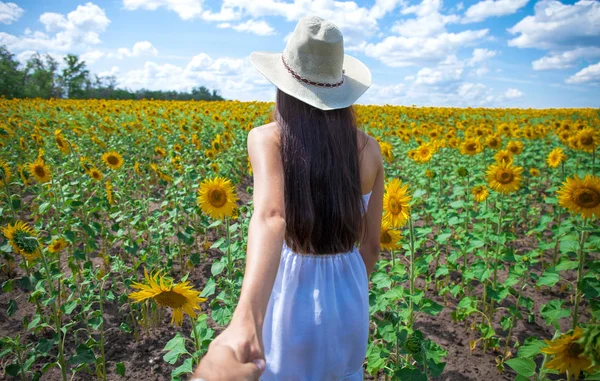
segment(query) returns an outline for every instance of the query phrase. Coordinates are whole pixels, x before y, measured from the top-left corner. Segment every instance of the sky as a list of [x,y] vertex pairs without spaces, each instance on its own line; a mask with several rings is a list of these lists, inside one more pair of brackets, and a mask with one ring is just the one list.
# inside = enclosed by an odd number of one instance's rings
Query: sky
[[67,53],[75,54],[85,61],[90,72],[103,77],[115,75],[119,87],[135,90],[140,88],[185,91],[200,85],[217,90],[226,99],[274,101],[275,87],[252,66],[248,56],[254,51],[282,52],[300,17],[317,15],[336,24],[344,35],[344,52],[364,62],[372,72],[372,85],[356,103],[362,104],[435,106],[549,108],[554,107],[600,107],[600,0],[561,1],[555,0],[404,0],[339,1],[323,0],[93,0],[42,0],[28,1],[0,2],[0,45],[4,45],[23,63],[35,53],[50,54],[61,61]]

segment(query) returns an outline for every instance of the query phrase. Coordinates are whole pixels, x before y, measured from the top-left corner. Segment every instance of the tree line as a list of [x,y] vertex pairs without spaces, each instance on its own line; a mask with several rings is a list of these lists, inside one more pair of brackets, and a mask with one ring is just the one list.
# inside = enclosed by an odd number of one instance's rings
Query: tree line
[[217,90],[211,90],[203,86],[195,87],[189,92],[167,91],[142,89],[134,91],[117,87],[117,80],[115,76],[100,76],[90,73],[85,62],[76,55],[68,54],[63,58],[64,62],[62,71],[59,67],[59,63],[55,58],[48,54],[44,56],[38,53],[31,56],[25,64],[21,64],[5,46],[0,46],[0,95],[9,98],[33,98],[106,99],[116,99],[120,100],[131,99],[190,100],[223,100]]

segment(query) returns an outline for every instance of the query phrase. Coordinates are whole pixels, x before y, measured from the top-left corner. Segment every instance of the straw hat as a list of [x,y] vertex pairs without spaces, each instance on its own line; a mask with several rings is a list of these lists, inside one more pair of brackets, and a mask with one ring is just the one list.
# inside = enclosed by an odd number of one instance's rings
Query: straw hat
[[251,54],[250,59],[253,65],[272,83],[282,91],[319,109],[328,110],[344,108],[353,104],[371,85],[371,74],[369,69],[359,60],[351,56],[344,54],[343,36],[339,28],[330,22],[316,16],[307,16],[300,19],[293,32],[283,52],[268,52],[258,51]]

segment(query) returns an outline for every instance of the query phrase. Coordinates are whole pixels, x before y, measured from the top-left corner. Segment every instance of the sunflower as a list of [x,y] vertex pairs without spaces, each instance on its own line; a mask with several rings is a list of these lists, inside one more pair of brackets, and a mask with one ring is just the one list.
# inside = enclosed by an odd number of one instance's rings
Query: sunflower
[[218,173],[219,171],[219,166],[216,162],[212,162],[210,168],[211,166],[211,169],[214,173]]
[[205,180],[199,185],[197,202],[203,212],[207,214],[214,219],[220,219],[224,217],[231,217],[236,204],[235,203],[238,199],[233,186],[229,180],[221,177],[216,177],[213,179]]
[[134,170],[138,175],[142,175],[142,172],[141,171],[139,162],[136,161],[134,164]]
[[70,151],[69,143],[68,142],[62,135],[60,131],[61,130],[56,130],[55,133],[55,141],[60,151],[64,154],[68,154]]
[[68,245],[64,238],[61,237],[52,241],[50,245],[48,247],[48,251],[52,253],[56,253],[62,251]]
[[394,158],[392,150],[392,146],[390,143],[384,142],[382,142],[378,145],[380,145],[381,152],[388,162],[391,162],[393,159]]
[[102,159],[106,164],[109,167],[114,170],[116,170],[120,168],[123,164],[124,163],[123,158],[120,154],[114,151],[109,151],[111,152],[107,152],[102,155]]
[[33,174],[37,181],[42,184],[51,181],[51,176],[50,171],[48,167],[44,162],[41,156],[28,166],[29,172]]
[[13,225],[9,224],[3,229],[3,233],[10,243],[16,253],[23,255],[27,261],[32,261],[38,257],[39,257],[39,243],[37,239],[37,234],[26,222],[18,221]]
[[513,158],[511,153],[507,150],[500,150],[494,155],[494,160],[495,158],[496,162],[500,163],[504,162],[511,163],[513,162]]
[[435,172],[428,169],[425,172],[425,176],[430,179],[434,179],[436,177],[436,173]]
[[409,204],[411,197],[408,191],[408,184],[402,185],[402,181],[398,179],[392,179],[386,187],[383,201],[384,213],[383,219],[387,220],[393,227],[401,227],[406,224],[409,217],[410,208]]
[[588,357],[584,355],[584,348],[577,342],[583,335],[583,329],[577,326],[573,332],[564,334],[553,340],[545,340],[547,346],[541,349],[541,352],[553,356],[553,359],[545,365],[546,368],[556,370],[560,373],[568,373],[569,376],[574,376],[577,380],[582,370],[589,370],[592,366],[592,362]]
[[540,170],[534,167],[529,169],[529,172],[531,176],[536,177],[540,176]]
[[207,158],[212,160],[213,159],[216,157],[216,151],[212,149],[208,149],[210,150],[205,150],[205,155]]
[[173,313],[171,322],[181,326],[183,322],[183,315],[184,311],[191,319],[196,319],[196,311],[201,309],[199,304],[208,300],[199,296],[200,292],[194,290],[188,281],[177,284],[157,273],[151,277],[144,269],[144,276],[147,284],[133,282],[131,287],[140,291],[132,292],[128,297],[138,303],[151,298],[159,305],[165,307],[169,307],[173,309]]
[[563,150],[559,147],[557,147],[550,152],[546,160],[549,167],[555,168],[559,165],[566,159],[566,155],[565,155]]
[[597,131],[592,128],[588,127],[578,132],[573,139],[577,149],[582,150],[586,152],[591,153],[597,148],[600,143],[600,137]]
[[88,174],[91,178],[97,181],[101,181],[103,179],[103,175],[101,171],[94,167],[93,167],[89,169]]
[[167,151],[162,148],[163,147],[157,146],[154,150],[156,154],[160,156],[161,158],[165,156],[166,156]]
[[0,184],[8,184],[12,176],[11,169],[10,171],[10,166],[5,161],[1,160],[0,161]]
[[600,177],[587,174],[583,179],[576,175],[572,178],[567,178],[563,185],[557,192],[560,205],[570,210],[575,213],[580,213],[583,218],[590,218],[593,216],[600,217]]
[[476,202],[482,202],[486,200],[489,195],[489,191],[487,187],[484,185],[480,185],[472,188],[472,193]]
[[502,162],[490,165],[486,173],[490,188],[498,192],[505,194],[510,193],[519,189],[521,180],[521,175],[523,171],[523,167],[513,166],[511,162]]
[[174,151],[177,152],[181,152],[182,150],[182,145],[180,144],[175,144],[173,147]]
[[516,155],[520,154],[523,150],[524,144],[519,140],[512,140],[514,141],[510,141],[507,145],[507,149],[511,154]]
[[497,135],[491,135],[486,139],[486,143],[487,147],[493,149],[497,149],[500,147],[501,143],[501,137]]
[[399,245],[398,241],[400,240],[401,234],[398,230],[394,230],[388,221],[383,220],[381,225],[380,246],[383,250],[387,250],[390,251],[398,249]]
[[29,185],[29,182],[31,175],[28,169],[28,166],[24,164],[19,164],[18,167],[19,174],[25,186]]
[[460,146],[460,153],[463,155],[468,155],[472,156],[479,153],[483,150],[483,146],[481,144],[478,139],[470,138],[464,141]]
[[415,161],[416,161],[420,163],[425,163],[429,161],[433,157],[434,151],[433,147],[428,143],[424,143],[415,149]]

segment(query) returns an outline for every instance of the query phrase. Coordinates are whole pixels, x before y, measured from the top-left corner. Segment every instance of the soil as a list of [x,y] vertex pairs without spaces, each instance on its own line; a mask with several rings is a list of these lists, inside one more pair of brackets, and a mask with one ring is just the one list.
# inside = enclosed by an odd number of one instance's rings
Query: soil
[[[117,301],[105,302],[106,352],[108,380],[129,380],[133,381],[162,380],[170,380],[171,371],[176,368],[162,360],[164,345],[178,332],[187,336],[191,330],[190,320],[185,317],[183,327],[173,327],[170,323],[170,313],[165,312],[161,319],[163,324],[136,338],[119,329],[120,324],[124,321],[129,311],[129,305],[120,305]],[[446,307],[437,316],[419,315],[415,324],[417,328],[448,351],[445,369],[438,380],[448,381],[471,380],[514,380],[515,374],[508,366],[501,375],[496,368],[496,357],[501,355],[500,352],[489,350],[484,354],[480,344],[471,355],[469,347],[470,341],[479,338],[477,333],[469,328],[474,318],[470,318],[465,322],[453,322],[451,312],[456,308],[458,301],[450,296],[444,301],[444,297],[436,296],[431,283],[425,295]],[[0,335],[13,337],[17,334],[21,334],[23,342],[36,342],[43,337],[49,337],[50,331],[43,332],[35,335],[23,328],[23,319],[32,317],[35,312],[35,305],[26,301],[29,294],[16,287],[12,292],[0,294]],[[541,339],[550,339],[554,332],[552,327],[547,326],[539,314],[539,307],[551,299],[564,299],[569,306],[569,293],[561,292],[558,284],[549,290],[536,291],[533,287],[526,288],[525,295],[534,301],[535,319],[531,324],[520,320],[514,328],[514,336],[521,342],[529,336],[535,336]],[[202,289],[210,276],[210,270],[213,260],[223,255],[215,249],[205,250],[199,249],[206,254],[206,258],[192,270],[189,278],[197,289]],[[518,238],[513,244],[517,253],[523,253],[536,247],[535,240],[518,233],[525,228],[521,226],[517,231]],[[242,202],[247,203],[252,197],[245,190],[251,183],[251,179],[245,178],[243,182],[236,187]],[[61,380],[59,368],[55,367],[46,372],[41,379],[50,381]],[[7,316],[7,310],[10,299],[17,300],[19,308],[13,316]],[[71,380],[87,380],[96,379],[92,372],[76,374]],[[118,362],[124,362],[127,374],[123,378],[116,374],[115,367]],[[499,321],[494,321],[497,335],[504,337],[508,334],[500,326]],[[365,380],[385,380],[382,374],[372,376],[365,372]],[[218,334],[222,329],[209,317],[208,323]],[[37,362],[33,369],[39,370],[42,363],[52,361],[50,357]],[[66,348],[73,350],[73,337],[67,339]],[[507,276],[507,272],[505,268],[499,273],[501,281]],[[417,284],[418,289],[424,287],[424,279],[418,279]],[[9,278],[3,272],[0,276],[0,284]],[[16,278],[24,275],[21,268],[17,268]],[[553,253],[545,252],[547,262]],[[534,269],[538,274],[542,272],[541,268]],[[575,279],[574,274],[569,274],[571,281]],[[118,251],[119,247],[112,247],[111,251]],[[214,241],[217,237],[211,236],[209,240]],[[424,221],[418,221],[416,225],[421,225]],[[65,266],[65,273],[71,271]],[[99,257],[93,261],[102,261]],[[173,269],[178,272],[178,265]],[[472,291],[478,293],[477,288]]]

